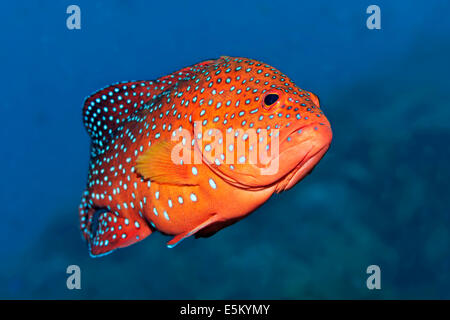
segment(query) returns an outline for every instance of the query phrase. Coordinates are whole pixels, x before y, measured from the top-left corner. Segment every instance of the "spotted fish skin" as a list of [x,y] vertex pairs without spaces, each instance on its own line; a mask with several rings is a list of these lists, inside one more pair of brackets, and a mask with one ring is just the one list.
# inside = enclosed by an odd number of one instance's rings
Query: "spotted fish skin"
[[[153,81],[135,81],[118,83],[100,90],[86,99],[83,111],[84,124],[91,138],[91,155],[87,186],[79,208],[81,231],[89,246],[90,254],[95,257],[109,253],[115,249],[125,247],[143,239],[156,230],[175,237],[167,244],[170,248],[189,235],[208,236],[248,215],[266,201],[273,193],[289,189],[310,172],[328,150],[332,137],[330,125],[320,108],[317,96],[296,86],[287,76],[267,64],[246,58],[221,57],[215,60],[208,60]],[[250,153],[247,147],[242,154],[233,154],[232,164],[225,161],[224,153],[237,149],[238,140],[251,149],[251,140],[246,132],[259,134],[264,130],[269,133],[264,139],[265,146],[279,140],[279,152],[269,155],[270,164],[277,160],[277,170],[270,174],[260,174],[267,164],[249,163]],[[192,157],[201,154],[201,162],[173,163],[172,152],[177,142],[173,138],[183,132],[190,132],[193,140],[183,146],[192,152]],[[206,152],[212,148],[220,151],[214,154]],[[216,133],[224,133],[218,140]],[[227,132],[234,132],[228,137]]]

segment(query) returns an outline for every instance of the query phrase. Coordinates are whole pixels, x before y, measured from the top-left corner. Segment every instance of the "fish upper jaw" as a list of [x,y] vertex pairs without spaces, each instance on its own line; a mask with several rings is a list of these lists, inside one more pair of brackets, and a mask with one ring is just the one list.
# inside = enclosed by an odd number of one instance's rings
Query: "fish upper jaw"
[[332,140],[332,130],[328,123],[314,123],[302,126],[297,128],[283,138],[280,143],[280,149],[279,164],[280,168],[286,168],[282,171],[289,170],[278,182],[275,190],[278,193],[291,188],[308,174],[312,171],[312,170],[322,158],[328,150]]

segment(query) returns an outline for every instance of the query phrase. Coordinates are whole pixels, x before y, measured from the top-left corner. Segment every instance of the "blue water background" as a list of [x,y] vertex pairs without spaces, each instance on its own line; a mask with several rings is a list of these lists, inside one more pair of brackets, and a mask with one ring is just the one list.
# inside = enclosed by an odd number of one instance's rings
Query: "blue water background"
[[[450,61],[450,2],[446,1],[171,1],[77,1],[11,1],[3,3],[0,13],[1,48],[0,53],[1,169],[0,298],[48,299],[52,298],[73,299],[268,298],[272,299],[359,298],[450,298],[450,166]],[[91,259],[79,232],[77,208],[86,181],[90,143],[81,121],[82,102],[86,95],[113,82],[132,79],[154,79],[188,65],[222,55],[243,56],[261,60],[282,70],[301,87],[319,95],[323,109],[333,127],[334,139],[331,149],[312,174],[290,191],[275,196],[251,216],[208,239],[188,240],[172,251],[164,247],[168,237],[156,234],[137,244],[100,259]],[[366,288],[366,267],[372,264],[380,265],[382,272],[382,290],[372,292]],[[66,289],[66,266],[78,264],[82,271],[82,290]],[[82,30],[66,29],[66,7],[72,4],[81,6]],[[382,30],[367,30],[365,9],[372,4],[380,5]]]

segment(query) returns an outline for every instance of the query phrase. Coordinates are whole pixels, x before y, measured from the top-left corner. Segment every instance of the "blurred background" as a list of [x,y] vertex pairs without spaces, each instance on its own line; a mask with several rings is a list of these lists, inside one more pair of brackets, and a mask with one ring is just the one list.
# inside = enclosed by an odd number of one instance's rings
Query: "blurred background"
[[[267,1],[61,1],[8,1],[0,9],[0,31],[2,42],[0,53],[1,169],[0,298],[5,299],[308,299],[450,298],[450,165],[450,80],[450,3],[446,1]],[[330,150],[311,175],[291,190],[275,196],[249,217],[207,239],[187,240],[174,249],[167,249],[164,244],[169,238],[157,233],[137,244],[99,259],[91,259],[80,235],[77,208],[86,183],[89,154],[89,140],[82,124],[81,111],[83,98],[96,90],[117,81],[136,79],[155,79],[185,66],[222,55],[243,56],[264,61],[286,73],[300,87],[319,95],[322,107],[333,127],[334,139]],[[68,30],[66,9],[71,3],[81,7],[81,30]],[[368,30],[366,9],[371,3],[381,7],[381,30]],[[81,290],[68,290],[66,269],[71,263],[81,267]],[[366,269],[371,263],[381,267],[381,290],[368,290]]]

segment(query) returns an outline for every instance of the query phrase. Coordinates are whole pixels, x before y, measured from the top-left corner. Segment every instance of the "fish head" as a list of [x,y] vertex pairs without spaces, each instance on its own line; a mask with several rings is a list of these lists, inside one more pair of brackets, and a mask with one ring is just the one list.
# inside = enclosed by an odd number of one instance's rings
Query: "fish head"
[[203,134],[193,134],[202,138],[202,142],[196,141],[196,147],[202,153],[204,161],[214,172],[233,185],[246,189],[261,189],[273,186],[277,192],[289,189],[309,173],[325,154],[329,147],[332,139],[332,133],[330,123],[321,110],[318,97],[313,93],[300,89],[285,75],[269,65],[251,59],[223,57],[206,69],[198,80],[202,91],[207,94],[200,102],[194,117],[194,130]]

